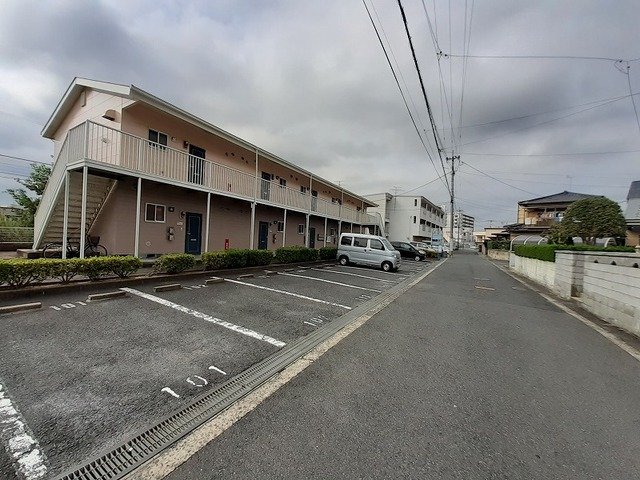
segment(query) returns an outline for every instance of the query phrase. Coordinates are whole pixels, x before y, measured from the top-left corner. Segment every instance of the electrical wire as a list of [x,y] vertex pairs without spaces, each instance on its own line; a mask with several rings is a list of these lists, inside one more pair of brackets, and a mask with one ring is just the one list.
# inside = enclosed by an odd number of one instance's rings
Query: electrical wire
[[[444,58],[469,58],[492,59],[558,59],[581,60],[613,61],[612,62],[628,61],[620,58],[588,56],[573,56],[551,55],[478,55],[443,53]],[[630,61],[638,61],[639,59],[627,60]]]
[[51,162],[48,163],[39,161],[26,159],[27,158],[18,157],[6,154],[0,154],[0,157],[8,158],[10,159],[22,161],[31,163],[47,165],[51,165]]
[[493,136],[483,139],[465,143],[460,146],[465,146],[473,144],[480,143],[490,140],[508,135],[522,131],[542,125],[550,123],[575,115],[616,102],[620,100],[620,98],[618,99],[611,100],[601,104],[593,106],[562,116],[553,119],[540,122],[524,127],[506,132]]
[[363,4],[366,10],[384,54],[395,80],[412,123],[430,161],[437,173],[437,169],[434,161],[419,130],[413,115],[410,109],[396,73],[379,33],[365,0],[363,0]]
[[567,156],[601,155],[620,154],[639,153],[640,150],[625,150],[621,151],[615,151],[593,152],[564,152],[560,153],[538,154],[520,154],[498,153],[467,152],[460,153],[466,155],[485,156],[512,157],[544,157]]
[[478,169],[472,165],[466,162],[461,161],[461,164],[466,165],[476,171],[487,177],[492,179],[500,183],[520,191],[530,194],[534,195],[538,195],[538,194],[521,188],[507,183],[497,178]]
[[426,183],[417,187],[408,190],[403,192],[403,195],[414,191],[427,186],[441,179],[445,176],[446,176],[446,173],[443,173],[443,174],[434,179],[433,179]]
[[630,66],[628,61],[627,64],[627,73],[626,71],[627,76],[629,91],[630,94],[636,120],[639,132],[640,132],[640,121],[638,117],[638,113],[636,105],[635,100],[632,93],[632,89],[630,77],[630,70],[631,72]]

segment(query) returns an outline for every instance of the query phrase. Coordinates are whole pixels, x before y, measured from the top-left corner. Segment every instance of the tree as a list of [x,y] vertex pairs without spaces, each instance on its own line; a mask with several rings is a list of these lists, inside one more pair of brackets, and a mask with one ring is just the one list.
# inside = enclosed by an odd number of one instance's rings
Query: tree
[[568,207],[560,224],[559,237],[580,237],[584,243],[594,245],[597,238],[616,237],[626,236],[626,223],[620,207],[617,203],[605,197],[594,197],[576,201]]
[[33,226],[34,216],[40,202],[40,199],[44,191],[51,172],[51,166],[44,164],[31,164],[31,171],[29,175],[26,179],[17,179],[17,181],[31,191],[35,192],[36,198],[29,196],[25,190],[21,188],[17,189],[7,189],[7,191],[13,198],[17,205],[22,208],[22,212],[20,216],[20,223],[24,225]]

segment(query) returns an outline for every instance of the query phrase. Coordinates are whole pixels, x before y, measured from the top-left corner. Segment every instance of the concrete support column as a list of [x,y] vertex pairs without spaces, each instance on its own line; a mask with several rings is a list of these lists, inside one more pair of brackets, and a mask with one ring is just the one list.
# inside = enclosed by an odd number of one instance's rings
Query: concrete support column
[[286,239],[287,221],[287,209],[284,209],[283,222],[284,226],[283,231],[282,245],[284,248]]
[[84,258],[84,254],[86,239],[86,213],[87,207],[88,173],[88,166],[83,167],[82,180],[82,187],[81,210],[80,237],[80,258]]
[[339,237],[342,232],[342,220],[339,220],[338,225],[338,230],[337,235],[338,233],[338,239]]
[[136,193],[136,211],[134,247],[134,256],[139,258],[140,254],[139,252],[140,234],[141,206],[142,184],[142,179],[140,176],[138,179]]
[[310,219],[310,215],[306,213],[305,235],[305,247],[309,248],[309,231]]
[[328,219],[329,218],[325,217],[324,228],[324,242],[323,246],[326,247],[327,243],[327,225]]
[[250,229],[251,227],[250,234],[250,249],[254,250],[254,240],[255,220],[256,204],[254,201],[251,205],[251,224]]
[[65,192],[64,201],[63,224],[62,254],[63,259],[67,259],[68,235],[68,222],[69,210],[70,188],[70,172],[66,170],[65,177]]
[[209,251],[209,247],[210,225],[210,213],[211,199],[211,195],[210,191],[207,195],[206,216],[206,223],[205,242],[205,246],[204,251],[207,252]]

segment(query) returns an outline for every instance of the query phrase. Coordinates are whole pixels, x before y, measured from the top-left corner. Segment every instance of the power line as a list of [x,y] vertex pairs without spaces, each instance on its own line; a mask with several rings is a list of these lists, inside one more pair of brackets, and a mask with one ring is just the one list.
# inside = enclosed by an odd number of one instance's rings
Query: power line
[[606,102],[613,100],[621,100],[630,97],[631,95],[635,96],[640,95],[640,93],[633,93],[630,95],[626,94],[621,96],[607,98],[588,102],[556,109],[533,113],[505,119],[461,126],[462,129],[486,126],[518,120],[551,113],[554,113],[590,105],[599,104],[606,105]]
[[430,160],[437,173],[437,168],[433,159],[418,128],[412,113],[410,109],[403,91],[401,87],[396,73],[382,40],[365,0],[362,0],[366,10],[384,54],[399,90],[408,113],[411,119],[411,121]]
[[443,173],[443,174],[434,179],[433,179],[426,183],[417,187],[411,189],[404,192],[402,193],[405,194],[410,193],[414,191],[427,186],[445,177],[446,173]]
[[557,55],[483,55],[455,54],[451,53],[447,54],[445,53],[442,55],[446,58],[469,58],[492,59],[558,59],[581,60],[586,60],[607,61],[616,62],[627,61],[631,62],[640,60],[640,59],[626,60],[620,58],[589,56],[579,56],[571,55],[567,56]]
[[534,195],[538,195],[538,194],[507,183],[495,177],[480,170],[466,162],[461,162],[462,164],[467,166],[487,177],[492,179],[500,183],[520,191],[530,194]]
[[466,152],[462,152],[466,155],[487,156],[510,157],[544,157],[567,156],[575,156],[598,155],[621,154],[636,153],[640,152],[640,150],[624,150],[622,151],[615,151],[593,152],[565,152],[559,153],[537,154],[521,154],[499,153]]
[[[424,84],[411,37],[408,26],[408,24],[401,0],[397,0],[408,40],[414,63],[417,72],[422,94],[424,99],[432,129],[436,146],[441,162],[442,164],[442,146],[439,139],[438,133],[433,115],[427,96]],[[430,158],[436,170],[435,162]],[[448,183],[446,188],[449,188]]]
[[524,127],[506,132],[493,136],[483,139],[465,143],[460,146],[463,146],[472,144],[481,143],[493,139],[501,137],[515,133],[542,125],[546,124],[588,111],[606,105],[619,101],[621,98],[611,100],[601,104],[593,106],[565,115],[548,120],[540,122]]
[[8,158],[21,161],[32,163],[47,165],[51,165],[51,161],[50,163],[33,160],[27,159],[26,158],[18,157],[6,154],[0,154],[0,157]]

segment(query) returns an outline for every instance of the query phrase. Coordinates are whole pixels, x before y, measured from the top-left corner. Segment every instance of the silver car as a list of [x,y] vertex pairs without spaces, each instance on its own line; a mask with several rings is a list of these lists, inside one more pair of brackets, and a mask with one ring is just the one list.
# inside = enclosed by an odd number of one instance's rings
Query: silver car
[[378,267],[385,271],[398,270],[401,260],[400,253],[394,249],[394,248],[386,238],[372,235],[352,233],[344,233],[340,235],[337,253],[337,259],[341,265],[347,265],[351,263]]

